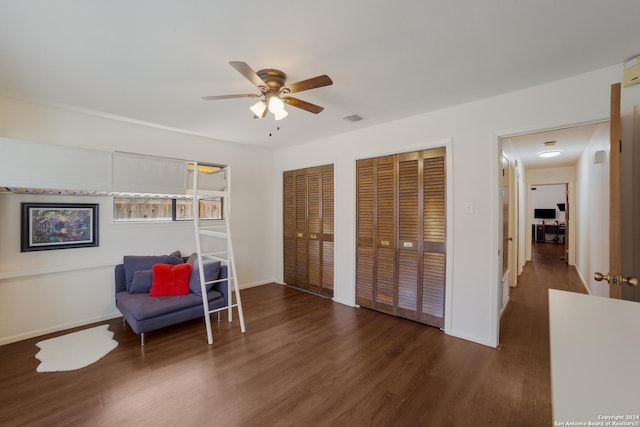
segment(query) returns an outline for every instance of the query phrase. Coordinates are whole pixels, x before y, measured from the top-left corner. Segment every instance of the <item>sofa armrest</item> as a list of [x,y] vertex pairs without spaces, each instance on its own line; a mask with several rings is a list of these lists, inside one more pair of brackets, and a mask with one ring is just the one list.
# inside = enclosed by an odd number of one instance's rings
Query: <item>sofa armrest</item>
[[[225,305],[228,305],[230,301],[228,291],[228,281],[227,280],[214,284],[213,288],[221,293],[224,297]],[[228,266],[222,265],[219,272],[218,279],[228,278]]]
[[126,278],[125,274],[124,265],[123,264],[119,264],[115,266],[115,291],[116,293],[121,292],[126,290]]

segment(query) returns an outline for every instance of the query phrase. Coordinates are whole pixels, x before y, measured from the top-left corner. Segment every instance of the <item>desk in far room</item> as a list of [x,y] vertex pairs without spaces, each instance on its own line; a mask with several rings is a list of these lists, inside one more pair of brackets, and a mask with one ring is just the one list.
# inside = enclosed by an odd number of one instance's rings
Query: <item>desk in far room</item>
[[565,236],[566,232],[566,226],[562,224],[561,225],[549,224],[532,224],[532,241],[544,243],[545,242],[560,243],[564,243]]

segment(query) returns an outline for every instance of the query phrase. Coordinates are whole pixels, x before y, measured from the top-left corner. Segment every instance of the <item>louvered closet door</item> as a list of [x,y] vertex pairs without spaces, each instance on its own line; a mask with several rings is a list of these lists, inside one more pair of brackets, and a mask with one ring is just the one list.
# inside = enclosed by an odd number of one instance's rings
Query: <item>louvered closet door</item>
[[357,161],[356,192],[356,233],[357,237],[356,268],[356,304],[439,327],[443,327],[444,309],[446,218],[446,184],[445,153],[444,148]]
[[284,273],[285,283],[329,296],[333,296],[333,229],[334,225],[333,178],[333,165],[283,172],[283,213]]
[[356,304],[365,307],[374,308],[373,296],[374,288],[374,230],[375,179],[375,159],[357,160],[356,167],[356,283]]
[[418,321],[419,290],[421,281],[420,268],[421,230],[420,213],[420,190],[421,186],[419,153],[413,153],[397,155],[398,183],[398,265],[398,282],[397,315]]
[[321,209],[322,216],[321,229],[322,246],[321,261],[322,268],[321,287],[321,293],[326,295],[333,296],[334,282],[334,165],[321,166],[321,181],[322,185],[321,194],[321,200],[322,204]]
[[321,208],[322,204],[321,195],[322,180],[321,175],[321,170],[318,168],[309,168],[307,171],[307,202],[308,206],[307,227],[308,261],[308,289],[314,292],[319,293],[321,289],[322,271],[321,246],[321,225],[322,215]]
[[307,240],[307,236],[306,232],[307,226],[307,187],[306,170],[298,170],[294,172],[295,210],[295,279],[294,285],[304,288],[308,288],[308,279]]
[[424,323],[443,328],[444,324],[444,318],[446,259],[446,176],[445,148],[426,151],[422,153],[423,161],[423,179],[424,183],[423,208],[423,257],[420,314],[419,320]]
[[393,314],[395,308],[396,270],[396,222],[395,199],[395,159],[393,155],[376,159],[376,189],[375,194],[376,198],[374,215],[376,224],[375,229],[376,240],[375,269],[374,306],[377,310]]
[[296,277],[296,247],[295,216],[295,176],[294,171],[288,171],[283,173],[283,245],[284,273],[284,282],[291,284],[295,283]]

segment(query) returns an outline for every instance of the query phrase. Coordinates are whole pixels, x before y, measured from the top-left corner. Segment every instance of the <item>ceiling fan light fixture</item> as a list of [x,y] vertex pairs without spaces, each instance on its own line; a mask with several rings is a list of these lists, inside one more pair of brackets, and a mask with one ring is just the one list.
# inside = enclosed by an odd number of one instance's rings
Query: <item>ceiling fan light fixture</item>
[[548,151],[543,151],[536,153],[537,156],[543,158],[552,158],[560,155],[564,152],[561,150],[546,150]]
[[276,121],[284,119],[288,114],[288,112],[283,108],[282,110],[274,112],[275,119]]
[[262,117],[267,107],[267,104],[262,100],[261,100],[249,108],[254,113],[256,117]]
[[270,97],[268,101],[268,105],[269,111],[275,114],[278,112],[280,112],[284,111],[284,102],[276,95],[274,95]]
[[287,75],[279,70],[269,68],[255,71],[246,63],[239,61],[232,61],[228,63],[261,91],[259,93],[207,96],[203,97],[204,101],[237,98],[262,98],[256,104],[250,107],[256,118],[264,118],[268,110],[272,112],[278,121],[284,118],[289,114],[284,110],[284,104],[315,114],[319,113],[325,109],[320,106],[289,96],[282,99],[279,95],[301,92],[334,84],[329,76],[323,75],[292,83],[286,83]]

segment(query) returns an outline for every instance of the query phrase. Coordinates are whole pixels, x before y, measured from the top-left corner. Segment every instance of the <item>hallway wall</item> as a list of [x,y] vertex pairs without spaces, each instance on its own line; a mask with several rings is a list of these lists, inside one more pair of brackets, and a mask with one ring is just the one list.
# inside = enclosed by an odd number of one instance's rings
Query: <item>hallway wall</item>
[[[609,269],[609,226],[609,175],[610,171],[609,122],[599,124],[590,141],[576,165],[576,207],[574,215],[578,237],[576,252],[576,268],[583,282],[591,294],[605,297],[609,297],[609,288],[607,282],[596,282],[593,278],[593,272],[598,271],[606,274]],[[594,156],[596,151],[603,151],[606,155],[601,163],[594,163]]]

